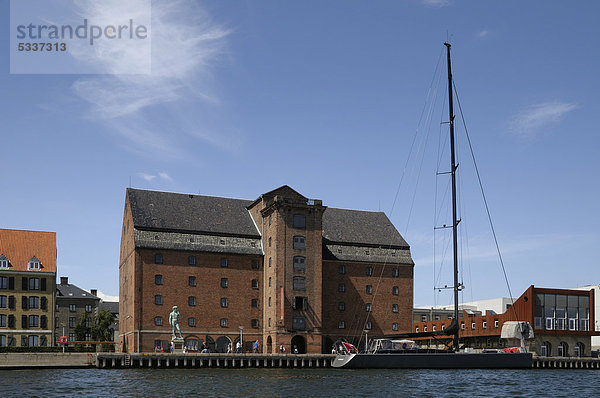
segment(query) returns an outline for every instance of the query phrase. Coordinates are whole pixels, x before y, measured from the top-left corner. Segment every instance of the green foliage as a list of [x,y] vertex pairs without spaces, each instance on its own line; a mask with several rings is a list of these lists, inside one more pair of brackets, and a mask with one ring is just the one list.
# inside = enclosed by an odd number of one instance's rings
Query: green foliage
[[93,326],[91,330],[92,339],[96,341],[113,341],[113,333],[112,326],[115,320],[115,318],[109,310],[103,309],[94,317],[94,321]]
[[86,333],[90,333],[90,328],[85,325],[86,319],[89,315],[90,314],[89,312],[85,312],[75,326],[74,330],[76,339],[78,341],[84,341]]

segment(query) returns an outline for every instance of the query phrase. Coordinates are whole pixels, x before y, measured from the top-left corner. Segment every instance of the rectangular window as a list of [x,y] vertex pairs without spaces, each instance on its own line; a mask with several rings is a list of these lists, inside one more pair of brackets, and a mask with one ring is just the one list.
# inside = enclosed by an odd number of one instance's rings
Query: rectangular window
[[227,318],[221,318],[220,322],[220,326],[223,327],[228,327],[228,322]]
[[339,265],[338,270],[339,274],[344,274],[346,273],[346,269],[345,265]]
[[69,311],[71,312],[75,312],[76,310],[76,305],[74,304],[69,304]]
[[163,258],[162,254],[158,253],[156,254],[155,255],[155,264],[163,264]]
[[225,308],[228,307],[228,299],[226,298],[221,298],[220,303],[221,303],[221,307]]
[[161,295],[155,295],[155,304],[158,305],[162,305],[163,302],[162,297]]
[[189,296],[188,299],[188,305],[191,306],[195,306],[196,304],[196,297],[194,296]]
[[397,286],[393,286],[392,290],[392,294],[396,296],[400,295],[399,294],[399,287]]
[[253,289],[257,289],[259,288],[259,284],[258,279],[254,279],[251,281],[251,285]]
[[35,335],[32,335],[28,336],[28,345],[32,347],[37,347],[39,344],[39,337]]
[[188,278],[188,282],[189,286],[195,287],[196,285],[196,277],[194,276],[189,276]]
[[29,290],[39,290],[40,288],[40,279],[38,278],[29,278]]
[[68,340],[72,342],[73,341],[75,341],[75,334],[73,333],[69,333],[68,338]]
[[155,284],[157,285],[161,285],[163,284],[163,280],[162,275],[155,275]]
[[7,315],[3,314],[0,314],[0,327],[7,327]]
[[339,302],[338,305],[338,310],[341,311],[345,311],[345,302]]
[[163,322],[163,318],[159,316],[156,316],[154,319],[155,325],[158,326],[162,326]]
[[251,268],[255,270],[258,270],[259,268],[259,264],[258,260],[252,260],[251,264]]
[[293,227],[295,228],[299,228],[301,229],[306,228],[306,219],[305,215],[301,215],[297,214],[293,216]]
[[89,328],[90,327],[92,326],[92,319],[91,317],[87,317],[85,320],[85,326]]
[[306,328],[306,321],[304,317],[293,317],[293,329],[298,330],[305,330]]
[[473,321],[471,325],[472,330],[475,330],[476,328],[476,323]]
[[398,304],[392,304],[392,312],[397,313],[398,313],[399,307],[398,309]]
[[426,322],[427,320],[427,316],[425,315],[421,315],[421,322]]
[[464,330],[465,329],[465,325],[464,322],[461,322],[461,330]]
[[373,274],[373,267],[369,267],[371,266],[367,267],[366,268],[366,275],[368,276],[372,276]]
[[272,245],[272,237],[269,237],[268,242],[268,247],[271,247]]
[[296,256],[293,258],[293,262],[294,272],[303,273],[305,272],[305,257],[301,256]]
[[392,277],[399,277],[399,270],[396,266],[395,268],[392,268]]
[[0,289],[7,289],[8,287],[8,277],[0,277]]
[[371,312],[372,310],[372,305],[371,303],[367,303],[366,306],[366,310],[367,312]]
[[393,331],[397,331],[398,329],[398,323],[393,323],[392,325],[392,329]]
[[339,321],[338,326],[339,329],[345,329],[345,322],[343,321]]
[[306,248],[305,237],[303,236],[294,236],[293,241],[293,248],[301,250]]
[[251,323],[252,328],[259,328],[259,324],[258,319],[253,319],[252,318]]
[[372,285],[366,285],[366,294],[372,294]]
[[497,328],[499,327],[499,322],[496,318],[496,320],[494,320],[494,327]]
[[305,277],[295,276],[293,278],[293,289],[296,290],[306,290],[306,279]]
[[294,299],[293,305],[293,309],[297,310],[301,310],[304,311],[308,309],[308,299],[307,297],[299,296],[295,296]]
[[487,322],[488,321],[484,320],[482,322],[482,329],[487,329]]
[[228,279],[226,278],[221,278],[220,286],[223,288],[227,288],[228,286]]
[[228,267],[228,259],[226,258],[221,258],[221,267],[224,268]]
[[341,283],[338,286],[338,292],[345,292],[346,288],[345,289],[345,284]]
[[366,322],[365,329],[370,330],[372,329],[372,325],[371,321],[367,321],[369,322]]
[[7,308],[7,296],[3,295],[0,295],[0,308]]
[[252,299],[251,302],[251,307],[254,308],[258,308],[258,299]]
[[69,317],[69,328],[74,328],[75,326],[75,317]]
[[29,299],[29,308],[32,309],[38,309],[39,307],[39,297],[35,296],[30,296]]
[[188,317],[188,326],[194,327],[195,325],[196,327],[196,321],[194,317],[190,317],[189,319]]
[[188,265],[196,265],[196,257],[194,256],[189,256],[188,259]]
[[37,315],[30,315],[28,325],[29,323],[29,327],[39,327],[39,316]]
[[85,307],[85,311],[88,312],[92,312],[92,305],[90,304],[86,304]]

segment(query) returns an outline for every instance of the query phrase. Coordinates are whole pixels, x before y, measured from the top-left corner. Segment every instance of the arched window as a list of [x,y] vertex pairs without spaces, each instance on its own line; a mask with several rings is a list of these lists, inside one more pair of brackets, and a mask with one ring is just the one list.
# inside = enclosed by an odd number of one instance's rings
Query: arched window
[[583,356],[585,351],[584,350],[585,347],[583,343],[579,342],[574,346],[574,356],[579,357]]
[[566,342],[560,342],[558,346],[558,356],[561,357],[567,357],[568,355],[568,346]]
[[551,356],[551,345],[549,342],[545,341],[546,342],[543,342],[541,346],[541,350],[540,355],[545,357],[547,356]]

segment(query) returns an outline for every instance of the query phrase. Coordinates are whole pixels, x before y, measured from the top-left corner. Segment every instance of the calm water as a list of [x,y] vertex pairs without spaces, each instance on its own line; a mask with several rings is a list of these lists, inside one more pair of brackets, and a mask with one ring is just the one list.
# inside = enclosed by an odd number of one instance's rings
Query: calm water
[[[596,370],[377,370],[303,369],[175,369],[110,370],[88,369],[62,370],[51,369],[45,370],[0,371],[0,397],[105,396],[122,397],[202,396],[215,397],[284,397],[291,396],[314,397],[352,396],[365,397],[369,396],[467,397],[529,397],[533,396],[588,397],[600,396],[600,371]],[[453,378],[457,380],[453,388],[448,386]]]

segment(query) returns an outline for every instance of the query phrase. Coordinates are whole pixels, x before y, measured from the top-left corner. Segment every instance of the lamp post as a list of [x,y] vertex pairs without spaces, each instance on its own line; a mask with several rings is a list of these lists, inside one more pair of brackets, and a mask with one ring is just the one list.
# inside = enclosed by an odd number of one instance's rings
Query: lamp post
[[243,351],[243,326],[239,326],[240,334],[240,353],[244,352]]
[[[62,326],[62,336],[60,337],[65,336],[65,327],[63,323]],[[65,344],[62,344],[62,351],[64,355],[65,352]]]

